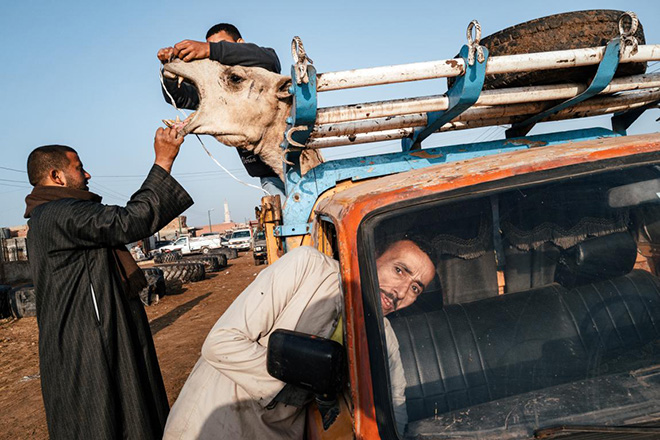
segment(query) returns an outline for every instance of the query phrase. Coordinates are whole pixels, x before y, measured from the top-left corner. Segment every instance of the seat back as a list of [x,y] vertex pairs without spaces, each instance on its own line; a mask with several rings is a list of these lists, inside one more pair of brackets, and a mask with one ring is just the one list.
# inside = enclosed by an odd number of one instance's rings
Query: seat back
[[413,421],[508,396],[608,373],[630,369],[632,362],[644,356],[642,347],[660,337],[660,280],[644,271],[634,271],[624,276],[579,286],[569,290],[557,284],[527,291],[490,298],[466,304],[454,304],[414,314],[401,312],[394,314],[390,319],[398,339],[407,383],[406,395],[409,420]]

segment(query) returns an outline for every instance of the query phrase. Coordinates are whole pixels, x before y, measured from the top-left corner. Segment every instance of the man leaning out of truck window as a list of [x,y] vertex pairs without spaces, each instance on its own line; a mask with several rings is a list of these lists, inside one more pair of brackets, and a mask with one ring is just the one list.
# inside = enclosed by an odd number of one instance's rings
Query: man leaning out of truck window
[[[286,384],[268,375],[266,367],[267,347],[270,334],[277,329],[287,329],[328,338],[334,332],[341,314],[342,300],[338,262],[311,247],[300,247],[289,252],[263,271],[237,298],[213,327],[202,347],[202,355],[192,371],[170,413],[165,430],[164,439],[229,438],[238,439],[274,438],[303,439],[305,420],[304,408],[285,402],[280,393]],[[382,310],[385,315],[408,306],[413,303],[435,276],[435,269],[431,256],[417,240],[411,237],[391,243],[376,259],[379,280]],[[396,338],[387,320],[385,320],[386,337],[389,356],[393,400],[398,428],[402,432],[407,422],[404,391],[406,386]]]

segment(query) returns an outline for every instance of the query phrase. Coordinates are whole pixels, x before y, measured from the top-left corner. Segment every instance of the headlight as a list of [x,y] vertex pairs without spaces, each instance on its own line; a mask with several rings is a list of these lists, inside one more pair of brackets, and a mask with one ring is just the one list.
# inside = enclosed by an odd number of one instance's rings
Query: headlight
[[263,249],[264,248],[260,246],[256,246],[258,247],[255,247],[255,251],[262,251]]

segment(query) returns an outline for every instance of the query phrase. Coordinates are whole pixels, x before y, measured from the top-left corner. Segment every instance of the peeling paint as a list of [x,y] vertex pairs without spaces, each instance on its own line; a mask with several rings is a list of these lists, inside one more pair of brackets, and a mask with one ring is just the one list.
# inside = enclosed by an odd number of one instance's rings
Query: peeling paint
[[411,156],[414,156],[419,158],[423,158],[430,159],[443,157],[443,153],[432,154],[425,150],[418,150],[420,151],[415,151],[410,153]]

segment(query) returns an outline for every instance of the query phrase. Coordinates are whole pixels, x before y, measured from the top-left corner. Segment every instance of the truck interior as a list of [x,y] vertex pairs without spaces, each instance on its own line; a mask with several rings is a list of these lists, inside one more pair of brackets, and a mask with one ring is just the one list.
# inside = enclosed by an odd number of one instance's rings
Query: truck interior
[[461,436],[479,431],[483,438],[526,438],[539,429],[570,423],[620,425],[654,420],[651,414],[660,412],[660,279],[657,275],[660,238],[660,167],[646,165],[485,193],[456,201],[405,207],[383,215],[373,228],[374,242],[390,242],[412,231],[425,235],[436,251],[436,279],[412,306],[388,315],[398,339],[407,385],[408,435]]

